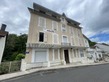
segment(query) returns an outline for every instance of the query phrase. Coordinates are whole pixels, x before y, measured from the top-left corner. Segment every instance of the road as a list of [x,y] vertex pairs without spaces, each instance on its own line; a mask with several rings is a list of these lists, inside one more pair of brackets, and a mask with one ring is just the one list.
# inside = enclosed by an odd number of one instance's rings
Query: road
[[61,69],[49,71],[42,72],[38,72],[23,76],[11,79],[4,81],[0,81],[3,82],[109,82],[109,64],[105,64],[105,65],[92,66],[82,67],[73,68]]

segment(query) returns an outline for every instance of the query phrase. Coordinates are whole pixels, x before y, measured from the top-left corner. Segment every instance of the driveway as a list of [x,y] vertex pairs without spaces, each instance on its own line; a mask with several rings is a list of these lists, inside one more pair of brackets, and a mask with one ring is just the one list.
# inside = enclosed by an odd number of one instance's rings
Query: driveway
[[0,81],[1,82],[109,82],[109,64],[105,64],[105,65],[92,66],[82,67],[71,68],[61,69],[49,71],[42,72],[38,72],[23,76],[7,80],[3,81]]

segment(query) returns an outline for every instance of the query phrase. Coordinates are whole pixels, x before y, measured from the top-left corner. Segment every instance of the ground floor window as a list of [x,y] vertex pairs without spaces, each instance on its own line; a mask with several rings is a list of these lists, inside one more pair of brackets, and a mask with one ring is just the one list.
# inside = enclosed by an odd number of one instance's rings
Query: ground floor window
[[53,60],[59,60],[60,56],[59,49],[53,49]]
[[74,57],[77,57],[76,52],[76,50],[73,50],[74,54]]
[[84,57],[84,53],[83,50],[80,50],[80,57]]

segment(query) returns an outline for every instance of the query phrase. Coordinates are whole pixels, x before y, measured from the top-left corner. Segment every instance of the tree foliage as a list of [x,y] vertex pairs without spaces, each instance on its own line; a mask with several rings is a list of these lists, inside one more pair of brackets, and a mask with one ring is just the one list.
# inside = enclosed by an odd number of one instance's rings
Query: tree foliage
[[93,42],[89,40],[89,44],[91,48],[93,46],[97,43],[95,42]]
[[4,52],[2,61],[11,61],[15,60],[16,56],[20,54],[20,53],[25,54],[26,48],[27,35],[26,34],[22,34],[18,36],[19,35],[13,34],[9,34],[7,38],[7,39]]
[[24,54],[18,54],[15,59],[16,60],[20,60],[26,57],[25,56]]

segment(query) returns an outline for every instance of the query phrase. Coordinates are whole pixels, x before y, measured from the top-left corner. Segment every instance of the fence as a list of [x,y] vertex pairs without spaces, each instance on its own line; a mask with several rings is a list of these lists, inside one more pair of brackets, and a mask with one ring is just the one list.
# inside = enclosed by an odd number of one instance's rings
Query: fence
[[21,61],[12,61],[8,62],[2,62],[0,65],[0,75],[3,74],[10,73],[18,71],[20,71],[21,63]]

